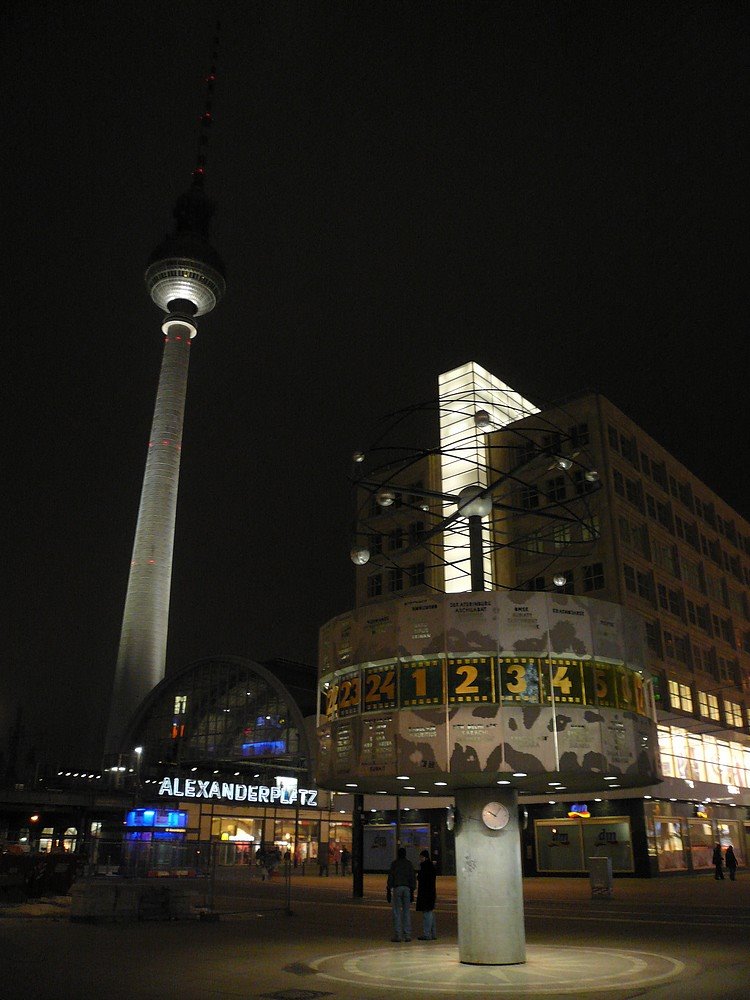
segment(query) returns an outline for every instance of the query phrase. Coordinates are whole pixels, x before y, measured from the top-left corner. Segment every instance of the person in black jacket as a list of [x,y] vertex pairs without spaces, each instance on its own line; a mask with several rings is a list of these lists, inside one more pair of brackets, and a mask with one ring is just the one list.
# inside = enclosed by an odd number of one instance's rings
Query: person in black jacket
[[423,928],[423,933],[419,936],[419,940],[436,940],[436,930],[434,909],[436,902],[436,870],[427,850],[423,850],[420,854],[420,867],[418,875],[418,884],[416,910],[422,912]]
[[713,850],[712,862],[715,867],[715,879],[724,879],[723,866],[723,859],[721,846],[718,842]]
[[729,874],[730,880],[734,881],[736,878],[736,871],[738,864],[732,845],[729,845],[726,850],[725,855],[725,864]]
[[392,864],[387,878],[387,901],[392,904],[393,924],[393,934],[392,941],[411,941],[411,923],[410,904],[413,900],[415,884],[414,870],[411,863],[407,858],[405,848],[401,846],[397,848],[397,857]]

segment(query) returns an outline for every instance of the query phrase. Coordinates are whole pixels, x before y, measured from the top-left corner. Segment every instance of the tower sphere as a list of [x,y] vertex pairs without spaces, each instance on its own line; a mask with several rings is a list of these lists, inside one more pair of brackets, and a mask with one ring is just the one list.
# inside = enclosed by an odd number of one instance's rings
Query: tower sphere
[[173,303],[179,303],[178,311],[185,311],[185,303],[192,303],[195,317],[211,312],[226,290],[224,263],[209,241],[209,222],[213,212],[213,205],[202,188],[202,175],[198,175],[189,190],[179,197],[174,209],[175,229],[155,249],[148,260],[145,281],[151,298],[158,307],[168,313],[174,311]]
[[226,287],[224,279],[220,272],[203,261],[182,257],[172,257],[159,260],[149,266],[145,274],[146,285],[153,302],[165,312],[173,312],[171,304],[180,300],[190,302],[195,308],[194,316],[204,315],[212,310],[223,295]]

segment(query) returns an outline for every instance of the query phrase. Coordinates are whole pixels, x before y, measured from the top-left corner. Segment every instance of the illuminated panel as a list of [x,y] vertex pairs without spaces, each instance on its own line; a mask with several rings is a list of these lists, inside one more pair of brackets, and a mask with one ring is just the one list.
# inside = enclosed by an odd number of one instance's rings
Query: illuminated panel
[[367,668],[363,672],[362,712],[367,713],[397,707],[396,676],[396,663],[391,663],[386,665]]
[[321,722],[330,721],[337,716],[338,702],[338,695],[339,689],[338,684],[332,674],[324,680],[320,692],[320,716]]
[[557,704],[584,704],[584,689],[581,660],[555,659],[543,661],[542,678],[543,701],[548,704],[553,701]]
[[[487,410],[491,421],[490,430],[497,430],[522,417],[539,412],[537,408],[504,383],[475,363],[471,362],[439,376],[441,471],[443,492],[456,494],[469,485],[487,486],[485,433],[476,427],[474,417],[477,410]],[[449,529],[443,535],[446,568],[445,589],[449,594],[471,590],[470,558],[467,539],[463,533]],[[488,553],[484,560],[485,581],[492,587],[492,561]],[[444,510],[445,517],[455,513],[455,504],[446,504]]]
[[500,691],[502,702],[527,703],[539,703],[540,697],[539,667],[540,663],[539,659],[530,657],[499,658]]
[[400,700],[401,708],[426,705],[445,705],[445,697],[443,673],[443,660],[436,659],[421,659],[402,663],[400,670]]
[[450,704],[495,702],[494,661],[493,657],[452,657],[447,659],[446,670],[448,700]]
[[359,671],[355,670],[342,675],[339,679],[337,701],[339,718],[358,713],[360,705],[360,684]]

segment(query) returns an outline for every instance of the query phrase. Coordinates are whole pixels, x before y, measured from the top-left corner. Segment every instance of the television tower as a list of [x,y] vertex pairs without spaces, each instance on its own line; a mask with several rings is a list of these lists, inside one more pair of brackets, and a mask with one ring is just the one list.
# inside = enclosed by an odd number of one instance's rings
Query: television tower
[[107,755],[133,749],[122,746],[131,719],[142,700],[164,678],[165,668],[176,509],[190,345],[197,332],[197,318],[211,311],[225,292],[224,263],[209,243],[209,223],[214,209],[205,192],[206,159],[218,42],[218,24],[212,50],[211,68],[206,79],[206,102],[200,121],[197,160],[189,189],[177,199],[173,214],[175,221],[173,232],[151,253],[145,274],[146,286],[154,303],[166,313],[161,328],[164,334],[164,350],[148,449],[126,596],[105,749]]

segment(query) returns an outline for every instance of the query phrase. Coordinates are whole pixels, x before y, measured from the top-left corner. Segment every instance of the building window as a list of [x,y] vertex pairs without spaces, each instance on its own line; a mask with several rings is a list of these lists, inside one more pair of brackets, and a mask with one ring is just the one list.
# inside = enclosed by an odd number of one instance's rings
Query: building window
[[670,702],[672,708],[692,713],[693,709],[692,695],[689,686],[673,680],[668,680],[668,687]]
[[409,545],[412,546],[418,545],[424,533],[424,521],[417,521],[411,523],[408,527],[408,533]]
[[590,439],[588,425],[587,423],[581,423],[570,428],[569,431],[570,440],[573,447],[577,447],[587,445],[590,443]]
[[572,570],[564,571],[557,570],[554,576],[562,576],[566,579],[564,585],[560,587],[556,585],[555,590],[560,593],[574,594],[574,575]]
[[374,574],[367,577],[366,593],[368,598],[379,596],[382,594],[382,574]]
[[689,665],[688,646],[686,637],[672,632],[665,629],[663,632],[664,650],[667,657],[674,659],[685,665]]
[[651,573],[636,570],[637,592],[639,596],[653,604],[655,603],[654,582]]
[[608,425],[608,439],[610,447],[615,451],[619,453],[619,436],[617,431],[612,425]]
[[633,593],[637,593],[637,589],[635,571],[633,567],[625,563],[623,566],[625,585],[627,590]]
[[544,576],[538,576],[528,581],[524,584],[523,589],[534,591],[545,591],[546,587]]
[[626,487],[626,497],[629,502],[640,510],[643,510],[643,494],[642,487],[640,482],[626,477],[625,485]]
[[662,652],[659,625],[657,621],[645,619],[645,625],[646,639],[649,650],[661,658]]
[[674,530],[671,506],[669,502],[657,502],[657,519],[660,524],[667,529],[670,533],[674,534]]
[[525,486],[521,492],[521,506],[525,509],[529,510],[538,508],[539,504],[539,494],[536,486]]
[[412,586],[417,586],[425,582],[425,563],[417,563],[409,568],[409,575]]
[[613,480],[615,492],[619,495],[623,497],[625,496],[625,484],[624,477],[620,471],[614,468],[613,473]]
[[564,476],[558,476],[546,481],[546,489],[547,499],[553,501],[566,500],[566,481]]
[[681,563],[682,575],[685,582],[694,589],[703,592],[700,567],[699,563],[684,556],[682,556]]
[[724,707],[725,719],[727,724],[737,728],[745,728],[743,708],[739,703],[724,699]]
[[664,491],[668,493],[668,481],[666,467],[664,463],[658,463],[654,461],[651,466],[651,473],[653,481],[657,483]]
[[603,567],[602,563],[599,562],[583,567],[584,592],[588,592],[603,589],[605,585]]
[[718,678],[721,683],[737,684],[738,668],[737,663],[718,655]]
[[718,721],[720,721],[720,715],[718,699],[716,695],[703,691],[698,690],[698,701],[699,713],[702,717]]
[[404,534],[403,529],[399,527],[390,533],[389,538],[389,550],[396,550],[402,547],[404,539]]
[[370,535],[368,539],[368,545],[371,555],[381,555],[383,548],[383,537],[380,533]]
[[598,515],[593,515],[587,520],[582,521],[581,526],[581,538],[583,542],[596,540],[601,536],[600,523],[600,519]]
[[389,592],[399,592],[403,590],[403,570],[399,567],[393,567],[388,570],[389,582]]
[[655,540],[653,546],[654,560],[657,565],[674,576],[679,577],[679,573],[676,548],[670,544]]
[[622,455],[635,469],[640,471],[638,461],[638,453],[635,438],[627,438],[623,435],[620,435],[620,450]]
[[551,538],[554,548],[559,550],[565,547],[565,545],[571,541],[571,534],[570,525],[566,524],[561,525],[557,525],[552,529]]

